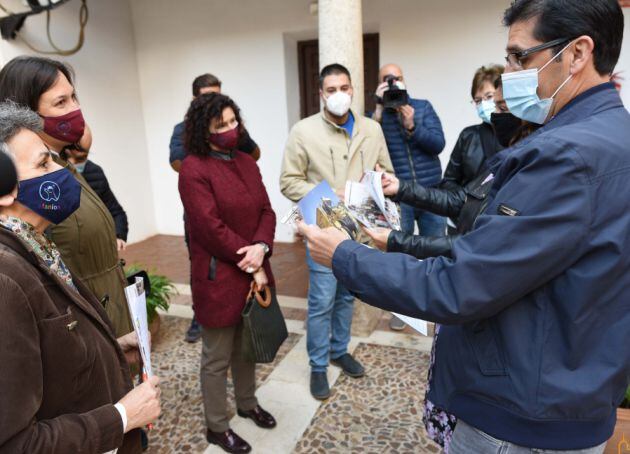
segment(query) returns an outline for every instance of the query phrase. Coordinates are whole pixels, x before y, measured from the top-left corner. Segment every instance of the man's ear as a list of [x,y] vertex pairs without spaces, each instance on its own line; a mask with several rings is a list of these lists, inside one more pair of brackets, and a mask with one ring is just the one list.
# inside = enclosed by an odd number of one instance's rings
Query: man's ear
[[595,46],[593,39],[589,36],[583,35],[576,39],[573,48],[573,61],[571,62],[570,71],[571,75],[575,75],[580,73],[586,69],[591,62],[593,62],[593,54]]

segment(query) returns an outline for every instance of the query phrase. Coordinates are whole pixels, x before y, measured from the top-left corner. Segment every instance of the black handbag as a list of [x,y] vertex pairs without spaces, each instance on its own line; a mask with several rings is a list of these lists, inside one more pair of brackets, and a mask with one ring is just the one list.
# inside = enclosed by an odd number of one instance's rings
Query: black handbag
[[247,299],[245,307],[242,313],[243,324],[242,339],[242,353],[245,360],[257,363],[269,363],[273,361],[280,347],[288,336],[286,324],[277,299],[275,289],[266,286],[260,291],[256,288],[256,284],[252,281],[252,286]]

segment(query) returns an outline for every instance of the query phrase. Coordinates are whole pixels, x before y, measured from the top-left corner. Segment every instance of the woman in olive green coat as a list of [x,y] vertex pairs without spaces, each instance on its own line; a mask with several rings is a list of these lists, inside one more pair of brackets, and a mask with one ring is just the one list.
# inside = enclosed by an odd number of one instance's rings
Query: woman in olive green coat
[[[117,338],[133,330],[124,293],[126,281],[118,256],[114,222],[106,207],[82,177],[74,170],[74,175],[82,187],[80,207],[73,215],[62,223],[51,228],[47,234],[57,246],[64,261],[74,275],[79,277],[102,303],[115,328]],[[25,56],[15,58],[6,64],[0,73],[0,99],[9,99],[26,106],[37,112],[44,121],[44,127],[40,136],[53,153],[57,162],[69,167],[58,155],[66,146],[78,143],[84,134],[85,124],[73,85],[73,74],[70,68],[61,62],[45,58]]]

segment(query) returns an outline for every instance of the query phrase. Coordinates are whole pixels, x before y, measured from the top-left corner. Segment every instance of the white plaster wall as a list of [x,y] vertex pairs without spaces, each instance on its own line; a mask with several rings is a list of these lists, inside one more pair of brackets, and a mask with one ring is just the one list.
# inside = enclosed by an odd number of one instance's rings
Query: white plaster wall
[[[191,97],[190,84],[195,75],[211,71],[224,81],[224,92],[234,97],[243,110],[248,128],[263,150],[260,165],[274,208],[281,216],[290,206],[277,189],[281,159],[289,129],[299,114],[296,48],[297,40],[317,37],[317,17],[309,14],[309,0],[241,0],[237,2],[225,0],[175,2],[171,0],[133,0],[132,5],[145,121],[153,181],[158,231],[165,233],[182,233],[181,206],[177,191],[177,176],[168,165],[168,144],[173,125],[182,119]],[[363,0],[364,32],[381,32],[381,62],[394,61],[403,65],[412,95],[431,99],[443,120],[448,139],[447,151],[442,155],[446,161],[450,147],[463,127],[476,121],[474,111],[467,102],[470,79],[475,68],[481,64],[501,60],[505,37],[499,18],[506,1],[492,0],[457,1],[405,0],[387,1]],[[279,225],[277,234],[278,240],[292,240],[291,230]]]
[[[77,75],[77,89],[85,116],[93,131],[94,139],[91,158],[104,168],[112,188],[128,215],[130,226],[130,241],[137,241],[156,233],[155,219],[150,175],[137,69],[136,55],[130,9],[128,0],[88,1],[90,16],[86,32],[86,44],[77,55],[59,58],[71,64]],[[63,48],[74,47],[78,34],[78,19],[79,1],[72,1],[56,9],[52,14],[52,33],[57,45]],[[30,42],[40,48],[47,48],[45,37],[45,14],[27,18],[23,34]],[[0,41],[0,57],[2,64],[20,54],[33,54],[20,41]]]
[[[285,38],[295,46],[296,38],[288,36],[293,32],[311,31],[309,38],[316,37],[317,17],[308,14],[309,0],[237,0],[188,0],[184,2],[169,0],[133,0],[132,5],[141,87],[150,158],[149,163],[153,178],[157,225],[160,232],[178,234],[183,233],[181,204],[177,188],[177,175],[168,164],[168,145],[174,124],[182,120],[192,97],[191,82],[198,75],[207,72],[217,75],[223,82],[223,92],[233,97],[241,108],[247,128],[262,150],[262,157],[259,163],[272,203],[279,217],[291,206],[279,192],[280,163],[289,128],[288,109],[295,115],[298,96],[297,74],[288,74],[285,70]],[[279,225],[277,233],[278,240],[290,241],[293,235],[286,227]],[[287,81],[291,89],[287,93]],[[297,56],[292,63],[297,65]]]
[[[309,0],[131,0],[132,22],[126,0],[111,0],[107,2],[90,2],[92,10],[86,50],[69,60],[77,69],[80,95],[96,135],[94,159],[106,168],[113,186],[130,214],[133,238],[143,237],[152,232],[182,234],[182,210],[177,189],[177,177],[168,164],[168,144],[174,123],[181,121],[191,98],[190,85],[194,77],[205,72],[213,72],[224,81],[224,92],[234,97],[243,110],[247,127],[262,149],[263,157],[259,163],[274,207],[280,217],[290,206],[277,189],[281,159],[289,128],[299,117],[299,95],[297,73],[297,40],[317,38],[317,18],[309,13]],[[395,62],[403,66],[412,96],[430,98],[442,120],[447,140],[442,160],[445,164],[460,130],[478,121],[469,100],[470,78],[479,65],[503,61],[506,32],[501,25],[502,12],[509,0],[363,0],[364,32],[380,32],[381,63]],[[70,44],[74,36],[77,1],[55,11],[55,34],[63,44]],[[6,59],[23,50],[19,45],[2,43],[2,53]],[[43,32],[42,22],[40,18],[27,24],[28,34]],[[292,240],[291,230],[279,225],[277,234],[278,240]],[[620,69],[630,68],[630,57],[624,48]],[[630,102],[628,88],[622,95]]]

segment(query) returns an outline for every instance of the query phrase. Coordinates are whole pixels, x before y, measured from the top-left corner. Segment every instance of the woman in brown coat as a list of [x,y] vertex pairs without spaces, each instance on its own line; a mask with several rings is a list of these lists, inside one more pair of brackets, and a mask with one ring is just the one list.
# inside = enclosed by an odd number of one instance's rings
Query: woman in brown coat
[[70,168],[82,188],[80,208],[66,220],[48,230],[46,235],[56,243],[66,264],[73,273],[80,278],[104,307],[114,326],[116,335],[121,336],[132,331],[132,325],[126,306],[124,291],[126,280],[119,261],[114,220],[104,204],[80,174],[58,156],[65,146],[80,142],[84,132],[85,124],[73,83],[73,74],[70,68],[60,62],[40,57],[23,56],[15,58],[6,64],[0,73],[0,100],[11,100],[28,107],[39,114],[44,120],[44,129],[39,133],[44,142],[56,154],[55,159],[58,164]]
[[16,104],[0,104],[0,153],[8,153],[16,164],[19,186],[12,193],[0,197],[0,454],[41,453],[141,453],[139,428],[156,419],[160,412],[157,376],[133,390],[127,359],[137,359],[137,341],[134,332],[117,339],[103,309],[85,285],[70,272],[55,245],[42,235],[49,225],[64,221],[78,206],[82,189],[69,172],[52,161],[50,151],[39,136],[41,119],[33,112]]

